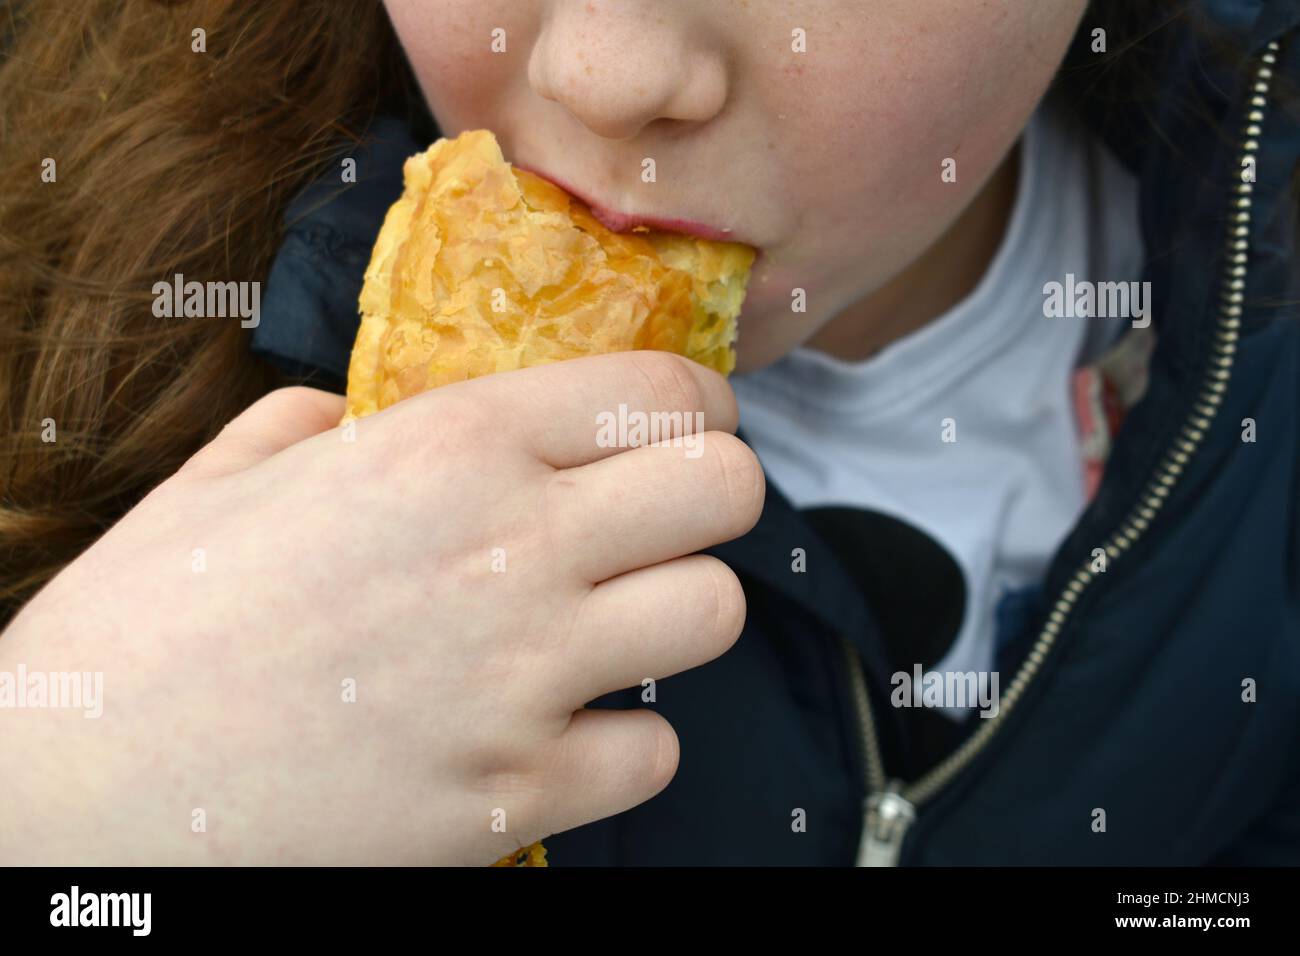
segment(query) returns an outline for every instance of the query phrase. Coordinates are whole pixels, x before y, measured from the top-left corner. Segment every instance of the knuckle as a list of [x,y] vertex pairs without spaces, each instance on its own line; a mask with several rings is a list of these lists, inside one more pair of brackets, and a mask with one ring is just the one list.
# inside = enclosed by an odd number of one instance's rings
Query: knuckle
[[235,426],[236,419],[223,426],[217,435],[187,458],[177,471],[174,477],[182,481],[205,478],[221,474],[230,468],[232,462],[238,461],[240,455],[252,448],[251,442],[243,436],[239,427]]
[[541,528],[546,537],[548,547],[559,547],[572,527],[575,504],[580,496],[579,483],[572,474],[562,471],[555,471],[545,477],[541,501],[542,505],[540,510]]
[[453,394],[426,395],[421,394],[379,413],[379,417],[387,415],[388,419],[379,430],[383,435],[381,451],[387,464],[406,459],[429,465],[460,459],[472,451],[483,447],[485,438],[492,434],[488,418],[482,409],[461,396]]
[[299,385],[278,387],[265,395],[254,407],[260,405],[267,409],[290,409],[299,407],[312,401],[314,390],[308,387]]
[[242,419],[246,421],[278,416],[284,410],[292,407],[303,400],[301,393],[308,391],[303,386],[286,386],[273,389],[260,397],[250,405],[230,423],[224,427],[228,429],[233,422]]
[[492,432],[490,418],[482,407],[460,395],[448,395],[432,405],[429,424],[439,437],[439,443],[446,447],[462,450],[480,445]]
[[[242,427],[253,426],[253,430],[268,427],[273,427],[273,423],[288,420],[308,419],[315,422],[323,415],[319,391],[306,386],[283,386],[268,392],[246,409],[244,413],[235,419]],[[229,423],[223,433],[230,428]]]
[[482,404],[473,400],[468,393],[451,390],[443,393],[428,394],[423,408],[413,403],[413,410],[424,413],[417,416],[424,431],[431,431],[445,439],[458,442],[467,439],[477,441],[490,431],[490,416]]
[[702,409],[704,396],[703,389],[690,360],[673,353],[658,351],[642,351],[627,354],[631,371],[648,389],[647,400],[656,410],[690,412]]

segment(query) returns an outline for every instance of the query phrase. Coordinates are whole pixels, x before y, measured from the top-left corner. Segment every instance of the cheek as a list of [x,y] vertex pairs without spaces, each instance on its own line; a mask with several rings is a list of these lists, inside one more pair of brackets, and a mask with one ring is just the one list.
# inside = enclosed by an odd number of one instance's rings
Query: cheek
[[[875,5],[850,28],[809,40],[809,52],[762,84],[763,107],[774,119],[785,201],[792,225],[785,242],[765,252],[754,277],[744,316],[753,354],[792,348],[852,301],[875,290],[916,259],[953,223],[1004,157],[1050,83],[1076,25],[1081,0],[1034,0],[1037,9],[1052,8],[1046,17],[1032,13],[1022,1],[988,7],[972,0],[950,3],[946,0],[890,0]],[[808,313],[791,313],[791,293],[796,287],[807,290]],[[954,161],[955,182],[944,182],[945,159]]]
[[[1034,17],[1020,18],[1008,13],[987,13],[985,5],[967,0],[955,5],[909,0],[910,7],[886,3],[862,32],[871,40],[828,49],[825,69],[806,69],[800,83],[783,85],[778,112],[787,116],[786,148],[795,191],[801,202],[818,210],[818,227],[842,233],[888,227],[906,236],[937,217],[951,219],[973,196],[1012,144],[1050,82],[1074,26],[1057,18],[1046,35],[1034,29]],[[944,182],[944,161],[953,160],[957,182]]]
[[529,44],[535,35],[540,4],[495,0],[387,0],[388,13],[429,106],[444,134],[451,137],[469,128],[494,127],[512,88],[525,79]]

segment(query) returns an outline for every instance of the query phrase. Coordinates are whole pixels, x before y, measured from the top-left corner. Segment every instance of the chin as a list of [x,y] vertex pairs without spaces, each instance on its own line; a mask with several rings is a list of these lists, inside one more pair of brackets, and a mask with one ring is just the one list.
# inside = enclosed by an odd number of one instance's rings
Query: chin
[[[770,334],[771,316],[766,323],[756,320],[748,329],[743,313],[738,324],[738,337],[735,345],[736,363],[733,374],[741,375],[755,372],[779,360],[796,348],[802,339],[791,338],[789,328],[782,329],[780,335]],[[768,325],[767,329],[763,328],[764,324]]]

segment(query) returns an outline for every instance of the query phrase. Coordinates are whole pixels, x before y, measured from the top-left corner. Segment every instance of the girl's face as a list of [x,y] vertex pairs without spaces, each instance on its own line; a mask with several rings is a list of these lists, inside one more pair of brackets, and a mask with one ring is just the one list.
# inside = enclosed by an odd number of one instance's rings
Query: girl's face
[[[449,0],[387,0],[387,9],[436,119],[448,137],[476,127],[495,131],[507,159],[553,179],[612,213],[697,223],[760,249],[740,323],[738,371],[754,370],[786,354],[850,305],[871,294],[924,254],[954,223],[1003,160],[1049,84],[1080,21],[1085,0]],[[803,290],[806,311],[794,311],[796,290]]]

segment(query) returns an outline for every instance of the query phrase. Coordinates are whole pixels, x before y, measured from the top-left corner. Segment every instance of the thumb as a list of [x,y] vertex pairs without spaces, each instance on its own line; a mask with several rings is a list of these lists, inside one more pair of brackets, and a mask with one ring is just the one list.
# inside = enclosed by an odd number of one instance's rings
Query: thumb
[[282,450],[338,425],[345,408],[345,397],[301,385],[275,390],[262,397],[225,426],[216,438],[190,458],[178,473],[192,477],[215,477],[247,469]]

